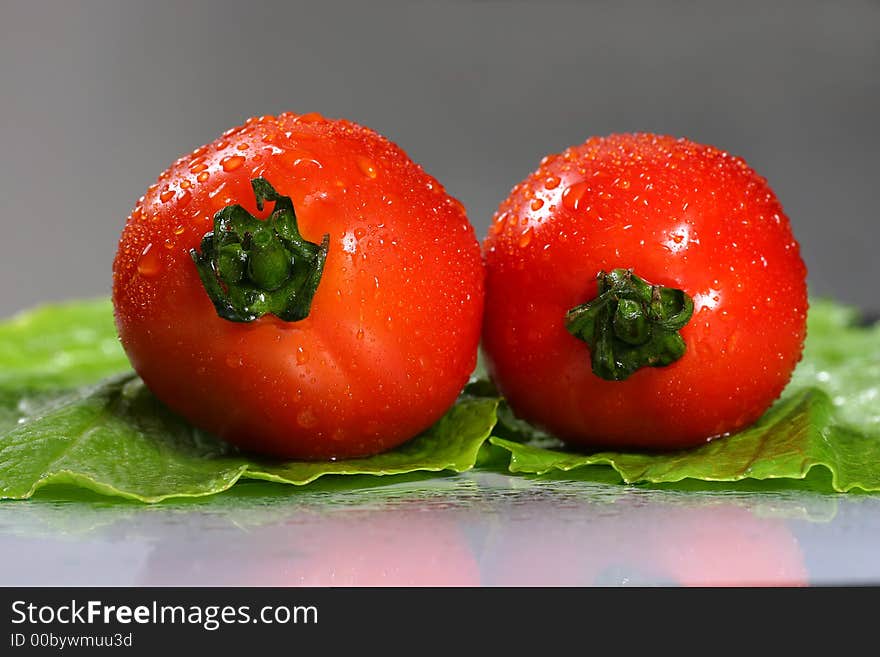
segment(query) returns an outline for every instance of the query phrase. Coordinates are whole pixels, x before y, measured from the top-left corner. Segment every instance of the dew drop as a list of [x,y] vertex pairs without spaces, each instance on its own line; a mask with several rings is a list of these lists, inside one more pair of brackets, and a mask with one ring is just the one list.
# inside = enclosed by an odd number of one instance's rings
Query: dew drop
[[302,346],[298,346],[296,354],[296,361],[298,365],[303,365],[308,362],[309,356]]
[[559,186],[561,180],[558,176],[552,175],[546,178],[544,182],[544,187],[549,190],[554,189]]
[[462,214],[466,214],[466,209],[464,205],[457,199],[449,196],[449,203],[458,213]]
[[196,174],[204,171],[209,167],[202,162],[194,164],[190,169],[191,174]]
[[319,169],[323,168],[321,163],[315,159],[307,157],[302,157],[295,159],[291,166],[297,174],[302,177],[306,177],[311,173]]
[[192,194],[188,190],[184,190],[177,199],[176,204],[177,208],[181,209],[186,207],[192,199]]
[[174,234],[176,235],[180,235],[185,231],[185,227],[182,225],[178,225],[174,230]]
[[530,206],[533,211],[539,210],[544,206],[544,202],[541,198],[536,198],[530,202]]
[[174,198],[175,192],[171,190],[164,190],[160,195],[160,200],[163,204]]
[[243,151],[248,149],[250,144],[246,143],[240,143],[236,146],[237,150]]
[[185,190],[190,188],[192,183],[188,180],[184,180],[180,182],[180,187]]
[[220,162],[222,169],[227,172],[233,171],[240,167],[244,163],[245,159],[242,155],[236,155],[234,156],[228,156],[221,159]]
[[519,248],[525,248],[531,242],[532,238],[532,232],[531,228],[527,228],[522,234],[518,242]]
[[138,260],[137,266],[137,270],[140,275],[144,277],[153,277],[160,273],[162,269],[162,261],[158,251],[154,249],[152,243],[148,243]]
[[374,163],[366,157],[361,156],[357,158],[357,165],[362,174],[371,179],[375,179],[378,175],[378,171]]
[[304,428],[313,428],[317,423],[317,418],[310,405],[299,412],[297,416],[297,421],[298,425]]
[[567,188],[563,194],[562,199],[563,206],[570,210],[578,210],[581,202],[586,192],[588,186],[586,182],[579,182]]
[[204,182],[209,178],[209,174],[207,171],[203,171],[197,176],[197,180],[200,182]]
[[359,340],[363,340],[364,338],[364,331],[362,328],[357,331],[356,335],[356,339]]

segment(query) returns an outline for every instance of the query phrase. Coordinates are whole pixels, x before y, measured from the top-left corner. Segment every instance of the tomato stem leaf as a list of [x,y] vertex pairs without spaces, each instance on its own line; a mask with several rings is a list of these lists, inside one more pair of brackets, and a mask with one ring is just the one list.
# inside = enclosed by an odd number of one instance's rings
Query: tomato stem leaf
[[598,297],[588,302],[577,306],[566,312],[566,327],[571,334],[587,343],[590,349],[592,369],[597,376],[610,381],[623,381],[642,367],[662,367],[677,361],[685,353],[686,345],[678,331],[685,326],[692,316],[694,307],[692,298],[682,290],[651,284],[633,273],[631,269],[619,268],[610,272],[600,271],[598,275]]
[[294,322],[306,318],[321,278],[329,246],[329,235],[324,235],[321,245],[305,240],[299,232],[295,211],[290,197],[280,195],[265,178],[256,178],[251,181],[258,209],[262,210],[266,201],[275,202],[273,213],[263,222],[238,204],[228,205],[214,215],[213,230],[206,233],[201,241],[200,250],[192,249],[190,253],[206,291],[221,318],[236,322],[249,322],[270,313],[285,321]]

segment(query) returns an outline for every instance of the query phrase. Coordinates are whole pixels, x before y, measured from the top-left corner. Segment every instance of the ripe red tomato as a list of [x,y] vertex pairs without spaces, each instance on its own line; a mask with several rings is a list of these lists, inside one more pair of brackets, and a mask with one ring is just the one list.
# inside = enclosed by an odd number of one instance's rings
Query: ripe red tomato
[[474,367],[483,301],[483,274],[479,246],[461,204],[398,147],[371,130],[348,121],[290,113],[251,119],[174,163],[138,202],[124,228],[114,265],[113,298],[121,341],[136,371],[159,398],[191,422],[249,450],[286,458],[325,459],[369,455],[397,446],[431,425],[450,407]]
[[515,413],[578,445],[665,449],[691,446],[737,430],[755,421],[781,393],[802,353],[807,305],[806,270],[782,207],[769,186],[743,160],[715,148],[665,136],[634,134],[596,138],[543,160],[538,170],[517,186],[499,208],[484,244],[487,284],[483,340],[490,372]]

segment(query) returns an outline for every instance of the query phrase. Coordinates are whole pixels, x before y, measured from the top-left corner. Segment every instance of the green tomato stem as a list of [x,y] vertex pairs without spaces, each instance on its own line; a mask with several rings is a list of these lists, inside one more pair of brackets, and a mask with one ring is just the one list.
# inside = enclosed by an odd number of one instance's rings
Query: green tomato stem
[[682,290],[651,284],[633,273],[632,269],[615,269],[610,272],[600,271],[598,275],[598,295],[595,299],[573,308],[566,313],[566,328],[571,334],[587,343],[590,349],[592,370],[597,376],[610,381],[623,381],[642,367],[661,367],[673,363],[684,355],[686,348],[685,342],[678,332],[692,317],[694,308],[692,298]]
[[192,249],[190,253],[206,291],[221,318],[236,322],[251,322],[266,314],[272,314],[285,321],[293,322],[301,320],[309,315],[313,298],[321,279],[329,245],[329,235],[325,235],[320,245],[305,240],[299,232],[293,204],[289,197],[279,195],[267,180],[257,177],[251,181],[258,209],[262,210],[265,201],[273,201],[275,205],[271,216],[265,221],[256,218],[238,204],[228,206],[215,213],[213,229],[203,236],[199,250]]

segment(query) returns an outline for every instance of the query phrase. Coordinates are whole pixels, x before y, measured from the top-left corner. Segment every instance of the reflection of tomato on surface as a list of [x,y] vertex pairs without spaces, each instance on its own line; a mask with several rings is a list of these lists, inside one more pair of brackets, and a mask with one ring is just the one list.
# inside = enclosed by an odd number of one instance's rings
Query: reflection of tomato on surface
[[297,515],[297,519],[252,528],[240,534],[237,540],[218,543],[208,533],[185,538],[179,543],[159,543],[150,557],[140,583],[151,585],[320,586],[463,586],[479,584],[478,566],[470,546],[455,517],[442,511],[428,513],[401,509],[378,511],[355,511],[336,514]]
[[745,508],[726,504],[691,507],[660,505],[638,508],[628,504],[624,510],[594,506],[586,514],[583,509],[561,508],[550,503],[546,513],[531,511],[530,516],[544,517],[539,523],[531,521],[520,524],[507,518],[482,556],[484,584],[522,586],[645,585],[696,586],[801,586],[809,583],[804,558],[796,539],[781,519],[758,517]]
[[[782,520],[758,517],[743,507],[725,505],[701,509],[702,513],[673,513],[669,522],[670,526],[660,531],[649,551],[664,572],[668,572],[674,581],[685,586],[785,585],[790,586],[802,586],[807,584],[808,576],[802,553],[795,538]],[[669,540],[670,533],[682,537],[681,542]]]
[[303,537],[302,545],[309,558],[289,571],[287,584],[309,586],[474,586],[479,584],[478,565],[461,529],[454,520],[434,513],[381,513],[349,516],[330,523],[324,523],[310,536]]

